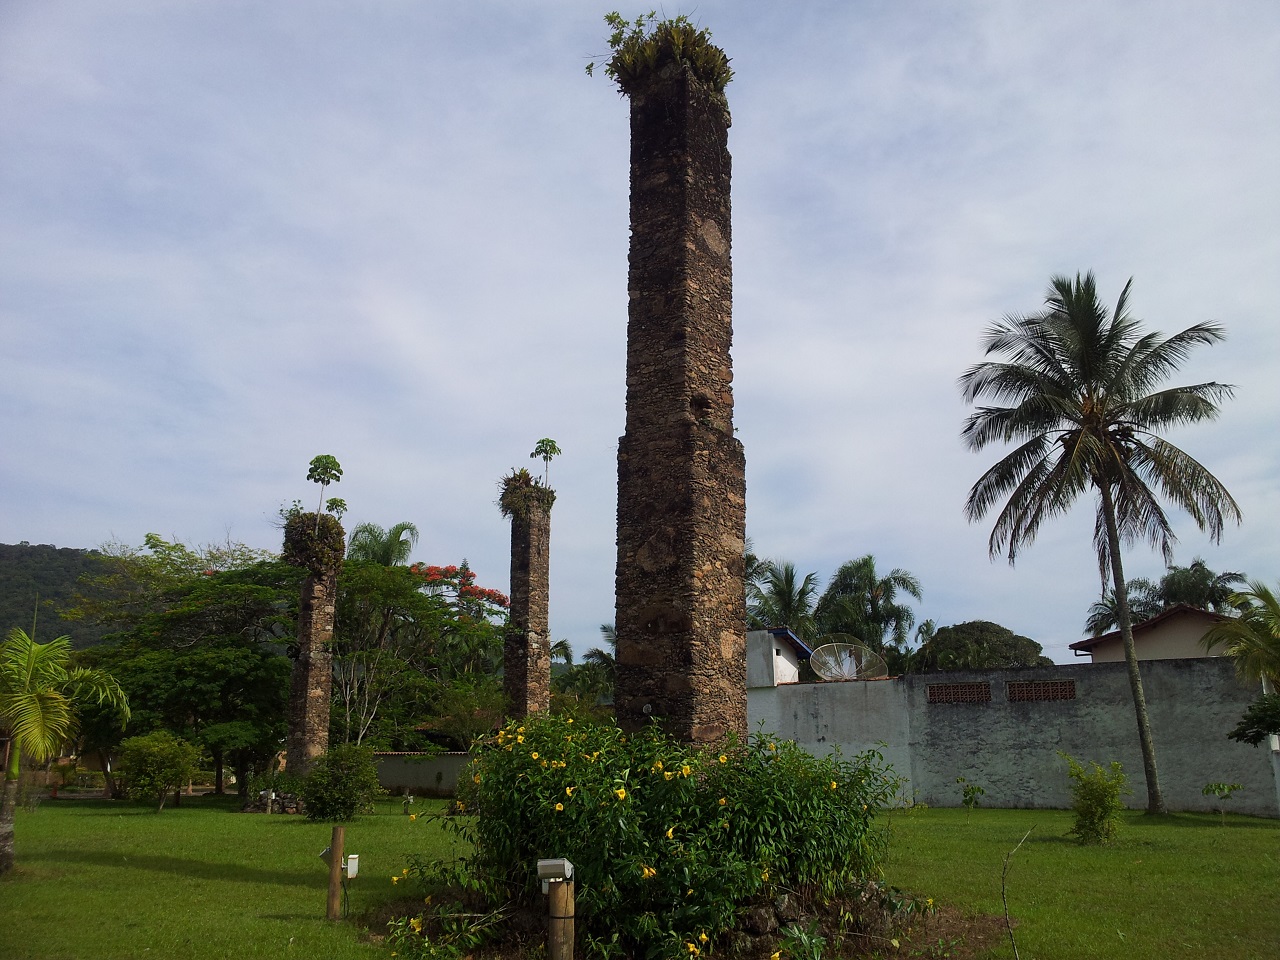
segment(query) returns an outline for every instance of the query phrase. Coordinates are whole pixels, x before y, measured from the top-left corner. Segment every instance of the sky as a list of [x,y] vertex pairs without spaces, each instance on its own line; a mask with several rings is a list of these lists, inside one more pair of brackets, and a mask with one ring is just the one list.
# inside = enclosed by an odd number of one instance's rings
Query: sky
[[[548,436],[564,450],[552,463],[551,634],[584,652],[613,618],[617,441],[624,427],[629,128],[627,104],[603,75],[583,69],[608,54],[604,7],[575,0],[434,2],[0,0],[0,543],[140,544],[149,531],[194,545],[232,541],[278,550],[280,507],[318,499],[306,465],[321,452],[340,459],[347,524],[413,522],[422,534],[413,559],[442,564],[468,560],[486,587],[508,587],[509,528],[496,507],[499,480]],[[1014,566],[988,556],[989,525],[965,520],[964,496],[1001,450],[967,451],[959,435],[968,410],[956,385],[990,321],[1040,308],[1051,275],[1093,270],[1108,304],[1132,276],[1132,312],[1165,334],[1211,319],[1227,328],[1227,342],[1192,353],[1174,384],[1222,380],[1237,387],[1218,420],[1168,434],[1230,488],[1245,517],[1215,544],[1180,515],[1175,560],[1280,580],[1280,432],[1280,5],[1273,2],[773,2],[704,0],[684,9],[731,56],[735,421],[747,455],[748,533],[757,552],[828,579],[840,563],[871,552],[882,572],[903,567],[923,584],[916,620],[991,620],[1036,640],[1064,663],[1101,586],[1092,546],[1092,502],[1047,525]],[[1159,576],[1163,560],[1143,544],[1124,556],[1129,576]]]

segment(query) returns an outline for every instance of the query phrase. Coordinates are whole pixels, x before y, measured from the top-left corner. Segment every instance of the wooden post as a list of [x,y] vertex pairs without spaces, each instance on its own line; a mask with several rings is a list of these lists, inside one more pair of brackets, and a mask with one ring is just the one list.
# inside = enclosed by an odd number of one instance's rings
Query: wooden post
[[569,879],[562,881],[553,881],[548,884],[549,902],[548,947],[548,960],[573,960],[575,939],[575,897],[574,880]]
[[342,869],[344,854],[344,842],[345,826],[335,825],[332,829],[332,836],[330,848],[328,892],[326,917],[330,920],[340,919]]

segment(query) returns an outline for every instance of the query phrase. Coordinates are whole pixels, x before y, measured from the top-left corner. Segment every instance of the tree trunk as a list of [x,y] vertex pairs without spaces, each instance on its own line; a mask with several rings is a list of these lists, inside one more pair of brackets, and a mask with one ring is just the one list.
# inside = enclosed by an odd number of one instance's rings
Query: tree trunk
[[224,758],[222,749],[220,747],[211,749],[215,775],[215,785],[214,794],[219,795],[224,795]]
[[1134,704],[1148,796],[1147,814],[1163,814],[1167,812],[1159,785],[1154,745],[1133,636],[1131,615],[1120,553],[1120,541],[1110,488],[1102,483],[1100,490],[1108,541],[1115,599],[1128,676]]
[[13,869],[15,862],[14,824],[17,800],[18,784],[17,778],[6,777],[3,783],[3,795],[0,801],[0,877]]

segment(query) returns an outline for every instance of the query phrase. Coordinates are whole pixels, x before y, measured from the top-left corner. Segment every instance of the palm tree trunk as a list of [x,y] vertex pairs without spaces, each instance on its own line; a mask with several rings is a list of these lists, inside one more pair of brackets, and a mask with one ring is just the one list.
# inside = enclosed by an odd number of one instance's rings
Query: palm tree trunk
[[3,793],[0,799],[0,877],[13,869],[15,861],[14,825],[18,791],[20,748],[11,738],[9,742],[10,754],[3,783]]
[[1154,744],[1134,642],[1127,587],[1123,571],[1117,522],[1110,488],[1104,482],[1100,487],[1101,502],[1107,534],[1117,613],[1128,675],[1134,704],[1148,796],[1147,814],[1163,814],[1167,812],[1159,785]]

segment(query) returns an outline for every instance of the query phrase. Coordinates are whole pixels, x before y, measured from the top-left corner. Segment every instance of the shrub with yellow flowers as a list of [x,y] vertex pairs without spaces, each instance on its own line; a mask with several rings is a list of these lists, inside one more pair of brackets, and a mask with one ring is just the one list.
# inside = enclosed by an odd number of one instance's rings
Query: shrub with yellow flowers
[[558,716],[538,716],[510,723],[475,749],[476,759],[462,782],[459,798],[468,814],[449,821],[472,847],[462,864],[469,886],[489,890],[494,897],[536,902],[541,890],[534,866],[540,857],[567,857],[574,865],[578,928],[584,944],[610,944],[606,953],[677,957],[709,949],[727,931],[735,929],[742,908],[780,888],[830,895],[878,875],[886,837],[874,817],[893,797],[898,782],[877,754],[815,758],[788,741],[761,734],[704,751],[668,739],[656,725],[630,736],[613,726]]

